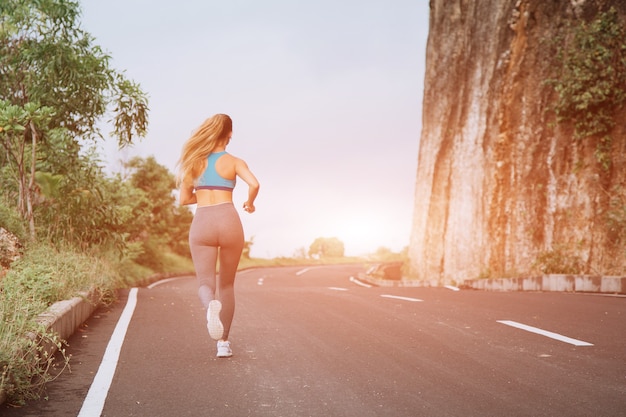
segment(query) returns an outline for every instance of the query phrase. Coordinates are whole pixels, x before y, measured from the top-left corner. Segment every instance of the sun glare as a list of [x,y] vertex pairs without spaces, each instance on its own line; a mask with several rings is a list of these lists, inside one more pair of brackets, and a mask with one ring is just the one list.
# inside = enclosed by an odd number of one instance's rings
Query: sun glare
[[386,225],[382,218],[373,214],[360,213],[350,216],[344,216],[339,223],[335,225],[334,229],[337,236],[344,244],[347,255],[361,255],[375,252],[378,248],[385,245],[385,235]]

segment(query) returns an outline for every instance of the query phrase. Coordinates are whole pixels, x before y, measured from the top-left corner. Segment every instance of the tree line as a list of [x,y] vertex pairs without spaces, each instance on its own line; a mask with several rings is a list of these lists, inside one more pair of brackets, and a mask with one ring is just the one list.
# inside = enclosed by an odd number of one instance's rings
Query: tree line
[[138,262],[158,267],[158,248],[164,246],[181,255],[188,255],[186,244],[186,231],[192,216],[188,209],[176,206],[172,193],[175,186],[174,176],[152,158],[135,158],[124,164],[128,177],[117,174],[112,177],[105,174],[95,146],[103,137],[97,123],[109,117],[119,148],[131,145],[148,131],[148,97],[138,84],[110,66],[110,57],[95,43],[95,39],[79,25],[80,8],[78,2],[53,0],[5,0],[0,5],[0,144],[1,215],[0,224],[27,242],[42,241],[66,244],[84,250],[97,247],[135,253]]

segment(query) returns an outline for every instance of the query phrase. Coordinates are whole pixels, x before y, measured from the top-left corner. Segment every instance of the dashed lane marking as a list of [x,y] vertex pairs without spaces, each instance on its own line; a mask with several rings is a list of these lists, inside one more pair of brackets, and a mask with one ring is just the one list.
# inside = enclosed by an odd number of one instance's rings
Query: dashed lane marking
[[108,394],[117,365],[123,342],[131,319],[137,303],[137,288],[132,288],[129,293],[128,299],[125,307],[120,317],[105,351],[102,361],[77,417],[87,417],[100,416],[102,412],[106,398]]
[[460,291],[460,289],[458,287],[450,285],[445,285],[444,287],[450,290],[455,291]]
[[541,335],[557,340],[577,346],[593,346],[593,344],[583,341],[575,339],[556,333],[548,331],[538,328],[520,323],[513,321],[503,320],[499,320],[496,322],[503,324],[523,330]]
[[328,289],[338,291],[348,291],[348,289],[339,287],[328,287]]
[[416,302],[423,302],[423,300],[415,298],[398,296],[390,295],[382,294],[384,295],[380,295],[381,297],[386,298],[396,299],[405,301]]
[[296,272],[295,275],[298,276],[299,276],[305,273],[311,269],[312,268],[308,267],[306,268],[305,268]]

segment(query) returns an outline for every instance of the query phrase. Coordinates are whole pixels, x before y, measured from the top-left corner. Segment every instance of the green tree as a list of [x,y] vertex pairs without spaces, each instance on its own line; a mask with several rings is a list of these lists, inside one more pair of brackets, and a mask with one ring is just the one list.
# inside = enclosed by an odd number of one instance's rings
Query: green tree
[[[49,161],[41,166],[44,170],[38,173],[38,182],[46,186],[40,186],[36,194],[37,202],[35,209],[35,216],[38,222],[40,231],[50,241],[67,243],[85,250],[95,246],[111,247],[123,252],[129,236],[128,225],[130,221],[141,222],[142,217],[140,212],[129,206],[129,200],[134,205],[140,204],[142,198],[130,184],[126,184],[118,178],[107,178],[99,166],[93,154],[88,153],[77,157],[72,170],[63,171]],[[60,172],[64,173],[52,175],[48,172]]]
[[251,248],[254,243],[254,237],[253,235],[250,239],[245,241],[244,243],[244,247],[242,253],[242,257],[246,259],[250,259],[250,254]]
[[[0,100],[0,137],[4,138],[2,142],[6,151],[7,162],[13,163],[13,173],[12,177],[17,185],[17,192],[18,198],[17,205],[19,213],[23,219],[27,220],[33,237],[35,228],[33,214],[33,203],[32,194],[35,187],[35,175],[36,147],[38,136],[35,126],[46,123],[54,113],[50,107],[41,107],[32,103],[27,103],[23,106],[13,105],[6,101]],[[30,142],[27,147],[26,140]],[[29,165],[29,155],[30,153],[30,167]]]
[[335,257],[343,257],[345,252],[344,245],[342,241],[335,237],[327,238],[321,237],[316,239],[310,246],[309,251],[309,256],[319,256],[320,258]]
[[151,234],[156,235],[167,235],[173,222],[174,214],[173,208],[175,201],[173,191],[176,187],[174,176],[163,166],[157,163],[154,157],[151,156],[147,158],[136,157],[125,163],[123,167],[131,172],[129,180],[133,187],[143,191],[148,198],[146,210],[149,212],[149,223],[144,225],[144,229]]
[[[79,27],[80,8],[77,2],[65,0],[3,0],[0,4],[0,140],[7,156],[2,162],[10,165],[19,214],[29,223],[31,239],[35,237],[34,205],[37,191],[36,174],[49,158],[62,158],[65,171],[73,170],[78,162],[79,141],[101,137],[96,123],[107,113],[111,112],[116,136],[120,147],[131,144],[135,136],[143,136],[147,128],[147,99],[140,87],[109,66],[109,57],[95,44],[92,36]],[[50,172],[51,176],[67,174],[62,172]]]
[[153,156],[146,158],[136,157],[125,163],[124,167],[129,170],[129,183],[144,196],[141,209],[144,220],[135,223],[135,231],[132,235],[132,239],[143,243],[144,257],[139,259],[142,264],[150,266],[158,256],[159,250],[166,246],[176,253],[185,256],[189,256],[188,232],[193,216],[190,210],[186,207],[177,205],[173,192],[176,187],[174,176],[165,166],[159,165]]

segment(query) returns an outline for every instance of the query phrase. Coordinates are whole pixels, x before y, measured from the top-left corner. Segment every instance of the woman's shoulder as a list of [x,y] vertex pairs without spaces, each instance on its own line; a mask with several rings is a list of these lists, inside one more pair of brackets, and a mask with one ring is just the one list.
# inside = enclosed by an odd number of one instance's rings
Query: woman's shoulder
[[229,153],[225,153],[221,155],[217,163],[217,165],[226,169],[226,170],[236,172],[239,166],[241,165],[242,161],[241,159]]
[[215,162],[220,161],[219,163],[221,164],[226,163],[231,164],[236,162],[239,158],[225,151],[221,151],[223,152],[219,152],[210,154],[211,156],[212,154]]
[[235,163],[244,162],[243,159],[240,158],[232,154],[228,153],[226,153],[225,156],[231,161]]

